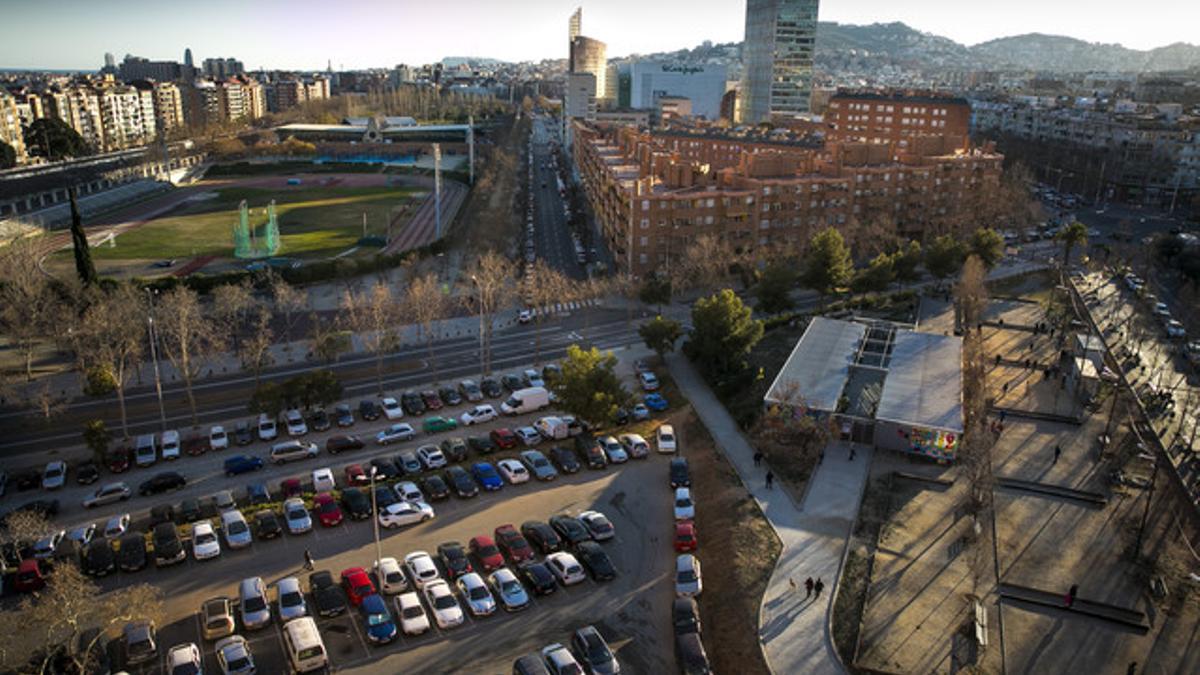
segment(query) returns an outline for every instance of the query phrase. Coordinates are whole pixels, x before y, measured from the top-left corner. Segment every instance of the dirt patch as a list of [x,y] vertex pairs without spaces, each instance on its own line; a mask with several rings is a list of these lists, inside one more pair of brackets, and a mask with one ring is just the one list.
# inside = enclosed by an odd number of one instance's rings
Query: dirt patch
[[521,160],[521,150],[529,135],[529,117],[524,117],[510,126],[498,128],[490,134],[495,144],[481,147],[477,160],[476,182],[462,206],[453,230],[448,239],[452,247],[465,249],[476,254],[493,249],[502,253],[517,251],[515,246],[519,242],[524,205],[527,198],[526,184],[520,179],[528,174]]
[[727,461],[695,414],[688,409],[672,415],[671,420],[682,432],[683,452],[690,464],[694,492],[698,495],[696,523],[700,545],[697,553],[703,569],[704,590],[699,599],[703,629],[703,641],[715,673],[769,674],[756,630],[761,600],[781,549],[779,540]]

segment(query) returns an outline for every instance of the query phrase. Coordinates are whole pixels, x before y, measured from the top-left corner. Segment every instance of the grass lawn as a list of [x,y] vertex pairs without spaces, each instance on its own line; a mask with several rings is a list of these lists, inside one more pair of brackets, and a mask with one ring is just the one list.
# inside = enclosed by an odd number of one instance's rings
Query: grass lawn
[[274,198],[281,238],[279,255],[294,257],[325,257],[351,248],[363,234],[362,219],[366,213],[368,235],[385,235],[389,221],[417,195],[418,191],[411,188],[372,187],[368,188],[331,187],[281,190],[230,188],[216,190],[217,198],[187,203],[168,215],[118,236],[115,247],[100,245],[91,250],[97,260],[133,260],[201,256],[233,257],[232,230],[239,217],[239,202],[245,198],[250,208],[252,226],[265,227],[267,204]]

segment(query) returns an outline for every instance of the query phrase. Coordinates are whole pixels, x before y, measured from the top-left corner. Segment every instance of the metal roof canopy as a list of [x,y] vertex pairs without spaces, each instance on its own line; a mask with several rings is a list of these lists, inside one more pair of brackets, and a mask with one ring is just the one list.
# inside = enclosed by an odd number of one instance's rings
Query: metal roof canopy
[[958,337],[916,332],[904,330],[896,332],[890,365],[876,413],[876,420],[962,433],[963,429],[962,410],[962,340]]
[[[868,328],[863,324],[814,316],[763,399],[769,402],[799,404],[822,411],[834,411],[848,379],[850,367],[855,363],[859,347]],[[794,394],[799,400],[789,400],[789,394]]]

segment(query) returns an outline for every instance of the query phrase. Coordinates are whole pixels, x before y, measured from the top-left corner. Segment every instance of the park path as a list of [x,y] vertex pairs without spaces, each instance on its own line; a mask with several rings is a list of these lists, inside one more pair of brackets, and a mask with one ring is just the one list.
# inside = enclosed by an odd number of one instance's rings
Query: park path
[[[765,469],[753,466],[754,450],[731,417],[689,361],[679,354],[666,356],[669,371],[725,454],[783,543],[781,553],[761,602],[758,631],[770,671],[783,675],[846,672],[836,653],[831,634],[831,612],[848,536],[855,521],[871,458],[871,449],[856,445],[856,458],[851,461],[848,444],[835,443],[826,448],[825,457],[812,476],[802,504],[798,507],[785,490],[764,488]],[[817,598],[804,597],[804,580],[809,577],[823,580],[824,592]],[[794,580],[799,590],[793,591],[789,580]]]

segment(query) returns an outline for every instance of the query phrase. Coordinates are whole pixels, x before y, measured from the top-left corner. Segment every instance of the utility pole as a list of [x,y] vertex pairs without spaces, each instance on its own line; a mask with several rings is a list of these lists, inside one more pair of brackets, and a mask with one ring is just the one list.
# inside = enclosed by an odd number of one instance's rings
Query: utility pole
[[441,210],[441,152],[439,143],[433,143],[434,168],[435,216],[436,222],[435,241],[440,240],[442,235]]
[[469,156],[469,182],[472,186],[474,182],[475,156],[474,129],[473,115],[468,116],[468,124],[467,137]]
[[487,376],[485,361],[484,348],[484,308],[482,298],[482,292],[477,277],[473,274],[470,279],[476,288],[477,294],[476,301],[479,306],[479,348],[481,372],[481,380]]
[[157,338],[154,325],[153,310],[153,291],[148,288],[146,289],[150,305],[150,311],[147,316],[148,328],[148,337],[151,351],[155,381],[156,394],[160,416],[160,431],[166,431],[165,410],[163,396],[162,385],[156,346]]
[[376,496],[375,481],[377,471],[375,466],[370,465],[369,470],[371,494],[373,529],[374,542],[376,551],[376,561],[383,560],[379,529],[379,516]]

